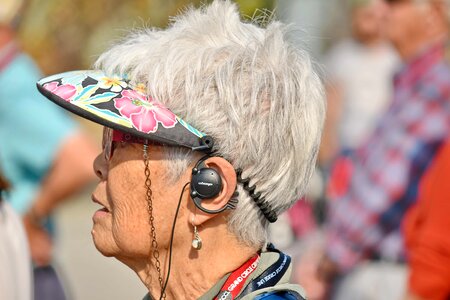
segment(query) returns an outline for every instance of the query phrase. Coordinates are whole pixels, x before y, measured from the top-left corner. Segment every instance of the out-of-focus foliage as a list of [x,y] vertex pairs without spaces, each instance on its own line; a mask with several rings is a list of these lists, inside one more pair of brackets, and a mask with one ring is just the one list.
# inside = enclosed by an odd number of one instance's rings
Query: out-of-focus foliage
[[[52,0],[29,0],[24,10],[19,29],[19,36],[24,49],[36,59],[45,73],[55,73],[63,71],[90,67],[95,58],[113,42],[121,37],[134,28],[140,28],[144,26],[156,26],[163,27],[167,25],[170,16],[175,15],[187,5],[193,5],[198,6],[212,1],[191,0]],[[274,6],[274,0],[243,0],[237,1],[245,18],[254,16],[255,9],[272,10]]]

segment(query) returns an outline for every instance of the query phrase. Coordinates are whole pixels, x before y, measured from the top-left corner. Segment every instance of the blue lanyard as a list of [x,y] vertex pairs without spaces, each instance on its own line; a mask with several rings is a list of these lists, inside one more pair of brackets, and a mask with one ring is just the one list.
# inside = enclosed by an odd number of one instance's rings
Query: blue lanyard
[[273,264],[260,275],[256,278],[251,281],[239,296],[238,299],[256,290],[274,286],[279,282],[289,268],[291,260],[291,257],[283,253],[276,249],[272,245],[268,245],[268,252],[275,252],[281,254],[277,261]]

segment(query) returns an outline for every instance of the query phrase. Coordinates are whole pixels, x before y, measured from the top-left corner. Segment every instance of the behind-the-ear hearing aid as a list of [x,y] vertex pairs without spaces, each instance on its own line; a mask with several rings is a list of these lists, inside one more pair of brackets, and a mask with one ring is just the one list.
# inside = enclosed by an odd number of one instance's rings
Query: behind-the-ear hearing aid
[[202,201],[206,199],[210,199],[215,197],[221,192],[222,188],[222,181],[220,176],[216,170],[205,165],[205,160],[211,157],[208,155],[203,157],[197,162],[195,166],[192,170],[192,176],[190,186],[191,192],[190,194],[197,208],[206,213],[212,214],[216,214],[221,212],[227,209],[234,209],[236,205],[236,201],[231,200],[225,205],[221,208],[216,210],[211,210],[207,209],[202,206]]

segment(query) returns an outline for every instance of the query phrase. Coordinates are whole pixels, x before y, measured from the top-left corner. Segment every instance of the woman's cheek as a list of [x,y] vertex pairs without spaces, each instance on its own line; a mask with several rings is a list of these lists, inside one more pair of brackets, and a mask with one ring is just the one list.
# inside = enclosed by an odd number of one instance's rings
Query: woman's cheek
[[[132,205],[125,205],[117,208],[113,215],[113,235],[116,243],[120,249],[131,255],[138,255],[142,253],[148,254],[150,243],[150,232],[149,219],[147,216],[147,211],[138,208]],[[142,234],[146,232],[149,234]]]

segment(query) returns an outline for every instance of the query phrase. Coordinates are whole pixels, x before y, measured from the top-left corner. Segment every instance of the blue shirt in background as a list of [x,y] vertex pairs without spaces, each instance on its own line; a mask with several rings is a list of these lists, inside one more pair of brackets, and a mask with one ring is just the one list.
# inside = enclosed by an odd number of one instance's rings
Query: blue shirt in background
[[66,138],[75,132],[76,128],[74,121],[59,107],[44,99],[37,90],[36,83],[42,76],[39,70],[30,58],[23,54],[17,54],[14,58],[0,73],[0,168],[13,186],[6,198],[18,212],[22,214],[26,212],[35,197],[41,183],[46,176],[59,149]]

